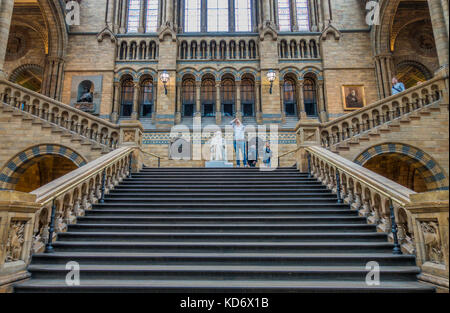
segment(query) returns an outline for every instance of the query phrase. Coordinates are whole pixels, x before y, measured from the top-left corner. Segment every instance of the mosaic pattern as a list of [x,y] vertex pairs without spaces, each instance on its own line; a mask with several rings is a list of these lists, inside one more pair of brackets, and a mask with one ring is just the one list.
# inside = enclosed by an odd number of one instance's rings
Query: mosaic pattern
[[414,167],[423,175],[426,184],[430,191],[435,190],[449,190],[448,180],[443,170],[430,156],[421,150],[408,145],[397,143],[386,143],[369,148],[357,157],[354,162],[362,166],[372,158],[378,155],[390,153],[396,153],[404,156],[403,160]]
[[86,160],[72,149],[57,145],[47,144],[49,145],[41,145],[30,148],[18,154],[10,161],[7,164],[0,173],[0,190],[9,190],[14,189],[19,180],[20,176],[31,166],[37,161],[37,157],[47,155],[57,155],[65,157],[74,162],[74,164],[80,167],[86,164]]

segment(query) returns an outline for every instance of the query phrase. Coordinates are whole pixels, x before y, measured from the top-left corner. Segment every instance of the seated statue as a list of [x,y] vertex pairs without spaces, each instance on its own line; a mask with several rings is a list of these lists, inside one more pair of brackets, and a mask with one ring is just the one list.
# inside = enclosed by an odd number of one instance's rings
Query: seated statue
[[93,101],[93,97],[91,92],[87,90],[86,91],[81,97],[78,102],[87,102],[91,103]]

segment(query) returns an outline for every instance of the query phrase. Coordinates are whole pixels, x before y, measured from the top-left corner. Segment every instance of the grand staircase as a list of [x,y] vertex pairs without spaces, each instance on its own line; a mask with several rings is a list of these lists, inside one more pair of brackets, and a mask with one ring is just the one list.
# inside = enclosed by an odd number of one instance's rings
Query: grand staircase
[[[34,255],[28,271],[33,275],[30,280],[15,286],[15,292],[423,292],[434,292],[433,288],[421,284],[415,279],[420,270],[415,264],[414,256],[392,255],[392,246],[385,233],[377,233],[374,225],[370,225],[346,204],[338,204],[336,196],[317,181],[292,168],[281,168],[274,171],[260,171],[256,169],[207,169],[203,168],[163,169],[144,168],[140,173],[134,173],[132,178],[125,180],[107,195],[104,204],[97,204],[65,232],[58,235],[58,240],[54,243],[55,253]],[[66,263],[77,261],[81,269],[79,286],[66,286]],[[369,286],[365,283],[367,274],[366,263],[377,261],[381,268],[380,285]]]

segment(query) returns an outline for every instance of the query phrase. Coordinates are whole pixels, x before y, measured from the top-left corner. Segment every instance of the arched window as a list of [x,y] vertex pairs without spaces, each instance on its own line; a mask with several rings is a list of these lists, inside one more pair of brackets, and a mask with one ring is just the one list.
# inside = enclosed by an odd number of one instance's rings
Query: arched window
[[248,78],[244,78],[241,83],[241,94],[242,110],[243,116],[254,116],[255,90],[254,86],[254,82],[252,79]]
[[158,22],[158,14],[159,0],[147,0],[146,17],[146,32],[157,32]]
[[284,80],[284,100],[285,112],[287,116],[295,116],[296,112],[296,100],[295,83],[292,79],[288,78]]
[[207,32],[224,32],[228,31],[228,1],[224,0],[207,0]]
[[127,32],[131,33],[138,32],[139,25],[140,21],[140,15],[141,1],[144,1],[142,0],[129,0],[128,5],[128,15],[127,28]]
[[132,113],[133,107],[134,88],[134,84],[132,80],[128,79],[129,80],[125,80],[122,84],[121,103],[121,116],[126,117],[130,117]]
[[252,29],[252,16],[251,18],[252,11],[251,0],[235,0],[235,30],[238,32],[250,32]]
[[185,27],[184,25],[185,32],[200,32],[201,28],[201,0],[186,0],[185,3]]
[[201,102],[202,100],[202,115],[206,117],[209,117],[214,116],[215,112],[215,83],[214,79],[210,78],[207,78],[202,81],[201,91],[202,93]]
[[153,93],[153,81],[150,77],[149,79],[144,80],[141,85],[141,108],[140,113],[142,117],[150,117],[152,116],[154,100]]
[[234,116],[235,96],[235,84],[233,79],[229,78],[226,78],[222,80],[221,89],[221,98],[222,96],[221,102],[224,116],[232,117]]
[[311,78],[306,78],[304,81],[303,88],[303,92],[305,109],[307,116],[313,116],[313,117],[317,116],[317,109],[316,90],[316,86],[314,80],[310,79]]
[[196,93],[195,83],[194,79],[189,78],[184,80],[182,86],[182,96],[183,112],[182,110],[183,116],[185,116],[192,117],[194,112],[195,100],[195,91]]
[[[290,31],[294,30],[305,31],[310,31],[309,22],[309,13],[308,0],[278,0],[278,22],[280,31]],[[295,9],[296,13],[294,17],[295,13],[291,12],[291,8]],[[293,29],[295,24],[297,29]]]

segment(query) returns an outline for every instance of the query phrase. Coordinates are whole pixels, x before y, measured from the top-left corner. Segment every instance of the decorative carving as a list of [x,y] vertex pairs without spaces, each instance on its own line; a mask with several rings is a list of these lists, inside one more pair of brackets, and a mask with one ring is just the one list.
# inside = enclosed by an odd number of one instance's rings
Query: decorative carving
[[437,221],[420,221],[419,224],[419,228],[422,233],[423,237],[423,241],[425,248],[425,257],[426,261],[439,264],[444,264],[443,252],[441,246],[439,231],[439,229]]
[[12,262],[20,260],[22,252],[24,242],[25,242],[24,236],[26,221],[11,221],[10,227],[10,231],[6,247],[6,262]]
[[135,130],[125,130],[123,134],[123,141],[126,142],[134,142],[136,137],[135,136]]

